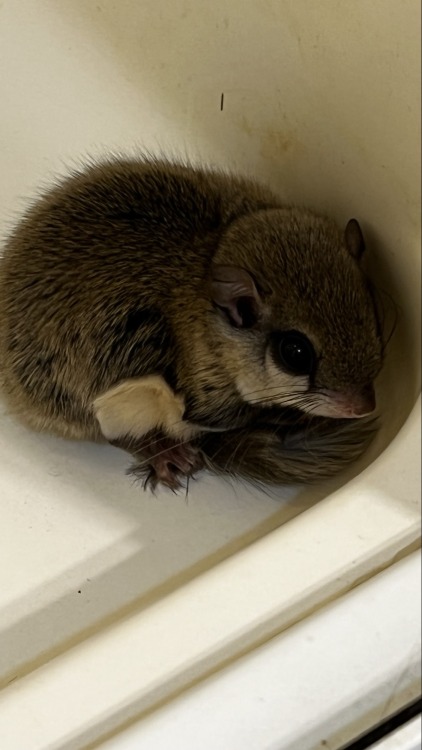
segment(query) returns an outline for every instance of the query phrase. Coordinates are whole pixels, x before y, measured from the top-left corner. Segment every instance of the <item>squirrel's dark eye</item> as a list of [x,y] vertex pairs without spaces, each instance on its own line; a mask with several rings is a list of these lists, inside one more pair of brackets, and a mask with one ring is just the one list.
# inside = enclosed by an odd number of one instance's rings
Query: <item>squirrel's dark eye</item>
[[310,375],[314,369],[316,362],[316,355],[313,346],[307,337],[303,334],[297,331],[288,331],[286,332],[280,332],[277,337],[278,341],[277,352],[278,358],[283,368],[291,373],[295,375]]

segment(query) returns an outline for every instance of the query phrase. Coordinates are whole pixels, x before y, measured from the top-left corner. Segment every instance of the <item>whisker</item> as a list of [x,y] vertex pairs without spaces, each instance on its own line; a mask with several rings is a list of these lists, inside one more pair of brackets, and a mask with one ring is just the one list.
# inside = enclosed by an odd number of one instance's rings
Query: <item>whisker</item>
[[[309,393],[302,393],[299,395],[287,395],[282,392],[280,392],[274,396],[265,397],[261,399],[258,403],[258,405],[273,402],[278,406],[296,406],[305,404],[306,405],[316,398]],[[317,402],[320,403],[320,400]]]
[[[141,444],[142,450],[147,450],[161,441],[165,437],[171,438],[171,434],[165,433],[157,429],[151,437],[150,441],[142,446],[142,441],[146,438],[149,433],[142,435],[136,436],[129,434],[122,437],[122,441],[126,450],[136,450],[136,447]],[[174,422],[167,427],[170,429],[184,423],[186,421],[182,419]],[[119,440],[110,440],[111,444],[117,444]],[[184,442],[189,442],[191,438],[189,439]]]
[[[383,287],[378,286],[372,288],[372,291],[377,311],[380,306],[383,318],[381,322],[380,321],[381,332],[380,332],[384,350],[386,349],[397,327],[399,318],[399,309],[397,304],[391,294]],[[387,300],[389,304],[389,311],[393,313],[393,320],[391,330],[388,334],[386,339],[384,339],[384,329],[387,318],[387,313],[384,304],[384,300]]]
[[[269,387],[248,392],[243,395],[243,398],[247,399],[252,396],[259,394],[265,394],[267,393],[270,398],[279,394],[280,392],[280,386],[271,386]],[[299,396],[304,394],[308,392],[303,390],[294,390],[288,391],[285,393],[292,396]]]
[[[152,461],[156,458],[164,454],[168,451],[168,448],[165,448],[140,462],[140,466],[148,465]],[[180,441],[171,446],[173,448],[177,448],[184,445],[188,444],[191,440],[183,440],[185,441]],[[141,446],[139,450],[140,454],[141,452],[146,449]]]
[[[230,474],[231,472],[229,469],[229,465],[233,466],[234,462],[234,460],[242,444],[242,443],[240,439],[232,452],[229,456],[224,468],[224,471],[229,471]],[[245,450],[246,452],[246,448],[245,446]]]

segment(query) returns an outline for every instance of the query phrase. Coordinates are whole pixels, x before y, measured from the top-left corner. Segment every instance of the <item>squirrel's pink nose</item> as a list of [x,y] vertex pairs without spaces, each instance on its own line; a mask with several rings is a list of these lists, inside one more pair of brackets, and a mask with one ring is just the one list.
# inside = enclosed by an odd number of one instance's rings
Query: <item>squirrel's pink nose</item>
[[376,404],[375,392],[372,383],[359,390],[351,389],[343,391],[325,390],[322,392],[329,400],[329,406],[332,416],[336,416],[340,418],[356,418],[366,416],[370,414],[375,410]]

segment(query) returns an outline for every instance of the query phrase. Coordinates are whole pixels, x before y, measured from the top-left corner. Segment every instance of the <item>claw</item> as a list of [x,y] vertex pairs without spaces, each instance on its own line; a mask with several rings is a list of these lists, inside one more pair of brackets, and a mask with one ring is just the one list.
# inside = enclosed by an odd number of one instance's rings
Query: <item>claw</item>
[[[136,456],[140,462],[131,469],[131,473],[144,478],[143,489],[150,489],[154,492],[158,484],[162,484],[175,492],[183,487],[182,478],[191,478],[195,472],[203,467],[203,461],[197,448],[188,443],[178,443],[166,437],[162,437],[158,440],[151,441],[148,446],[139,446]],[[145,471],[148,472],[145,478]]]

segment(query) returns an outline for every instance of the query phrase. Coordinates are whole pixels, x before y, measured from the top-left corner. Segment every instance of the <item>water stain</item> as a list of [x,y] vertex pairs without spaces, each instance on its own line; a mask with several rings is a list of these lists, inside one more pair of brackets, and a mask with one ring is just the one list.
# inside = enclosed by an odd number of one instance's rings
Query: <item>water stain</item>
[[248,136],[257,138],[260,144],[259,148],[259,152],[262,157],[266,159],[272,159],[276,156],[291,154],[303,154],[306,150],[305,144],[300,140],[292,129],[269,127],[262,125],[258,126],[252,125],[246,116],[242,115],[240,119],[239,124],[241,131]]
[[293,153],[297,154],[305,152],[305,146],[297,137],[293,131],[286,131],[272,130],[268,129],[263,134],[263,140],[260,148],[260,152],[263,158],[274,158],[275,155],[280,155]]
[[250,136],[254,135],[257,131],[257,129],[251,126],[249,122],[246,117],[242,115],[239,122],[240,128],[242,132],[249,136]]

